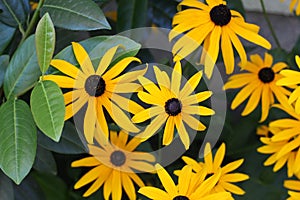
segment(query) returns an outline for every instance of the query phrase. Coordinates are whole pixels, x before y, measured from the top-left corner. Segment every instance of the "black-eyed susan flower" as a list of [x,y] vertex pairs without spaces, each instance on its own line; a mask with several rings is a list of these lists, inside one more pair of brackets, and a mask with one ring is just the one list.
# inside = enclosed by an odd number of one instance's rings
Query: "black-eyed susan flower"
[[93,167],[93,169],[88,172],[75,184],[74,188],[77,189],[82,187],[92,182],[94,182],[82,196],[86,197],[97,191],[103,184],[103,194],[105,199],[110,199],[110,194],[113,200],[122,200],[122,187],[130,200],[135,200],[136,196],[134,183],[140,187],[144,187],[144,183],[136,173],[137,172],[150,172],[155,170],[153,165],[149,163],[155,162],[155,157],[149,153],[134,151],[141,142],[138,138],[134,138],[128,141],[128,134],[122,130],[118,135],[117,132],[111,131],[110,134],[110,139],[108,142],[102,139],[100,135],[96,134],[96,141],[101,145],[97,146],[88,144],[90,157],[85,158],[72,162],[72,167]]
[[284,187],[288,189],[289,189],[288,193],[290,196],[290,197],[286,199],[289,200],[299,200],[300,198],[300,181],[298,180],[288,180],[284,181]]
[[260,122],[264,121],[267,117],[269,112],[270,107],[275,101],[274,95],[280,104],[288,106],[288,98],[287,96],[291,93],[287,89],[281,86],[276,85],[276,81],[283,77],[279,73],[282,69],[286,67],[286,64],[282,62],[279,62],[273,65],[273,57],[269,54],[265,52],[265,56],[264,60],[257,54],[250,56],[250,61],[247,61],[245,65],[241,65],[242,71],[246,71],[246,72],[234,75],[231,76],[224,86],[224,89],[233,89],[242,88],[235,97],[231,104],[231,109],[235,109],[248,98],[249,98],[247,103],[241,115],[245,116],[251,113],[258,105],[261,100],[261,117]]
[[[244,160],[242,159],[229,163],[225,166],[221,166],[225,155],[225,149],[226,147],[224,143],[220,146],[215,155],[214,160],[211,151],[211,147],[208,142],[205,147],[204,154],[204,162],[199,162],[199,163],[191,158],[184,156],[182,158],[187,165],[191,166],[193,170],[198,173],[204,169],[202,168],[206,168],[205,172],[205,176],[208,177],[214,175],[220,171],[222,171],[218,179],[217,184],[213,187],[212,192],[224,192],[224,191],[239,195],[244,195],[245,191],[239,187],[233,184],[234,183],[244,181],[250,178],[248,175],[241,173],[236,173],[238,172],[230,173],[240,167]],[[176,174],[181,174],[181,171],[177,171]]]
[[87,109],[84,118],[84,133],[88,143],[93,143],[93,137],[97,123],[104,136],[108,137],[108,127],[103,110],[105,109],[116,123],[125,130],[131,132],[138,132],[139,130],[131,121],[124,112],[123,109],[133,113],[144,109],[136,103],[118,94],[121,93],[131,93],[137,90],[141,85],[132,82],[137,79],[137,76],[142,75],[147,71],[145,70],[140,70],[132,72],[119,76],[122,71],[133,61],[140,62],[139,58],[131,57],[124,58],[108,69],[109,66],[119,46],[113,47],[106,52],[99,63],[99,64],[95,71],[89,56],[83,47],[78,43],[72,42],[74,54],[81,68],[81,69],[63,60],[55,59],[51,61],[51,65],[66,75],[48,75],[44,76],[44,80],[51,80],[57,83],[62,88],[74,89],[64,94],[66,109],[65,121],[74,115],[87,103]]
[[[300,15],[300,0],[291,0],[289,8],[291,13],[292,12],[295,10],[296,14],[296,15]],[[284,0],[281,0],[282,3]]]
[[217,59],[219,52],[220,44],[221,42],[221,49],[227,75],[228,74],[232,73],[234,68],[234,56],[233,45],[241,58],[241,63],[246,63],[247,59],[247,56],[244,48],[238,37],[239,36],[249,41],[267,49],[271,49],[271,44],[265,39],[258,34],[259,30],[259,27],[253,24],[246,23],[241,14],[228,8],[225,1],[221,0],[206,0],[207,5],[197,0],[183,0],[179,5],[180,9],[183,5],[190,8],[178,12],[174,17],[172,23],[174,27],[169,35],[169,39],[172,40],[181,33],[185,33],[186,34],[176,41],[172,50],[173,54],[175,54],[174,61],[180,60],[193,52],[203,43],[204,52],[203,50],[200,63],[205,65],[205,74],[210,78],[212,74],[214,65]]
[[[282,86],[291,86],[300,84],[300,72],[298,71],[287,69],[285,69],[280,72],[280,73],[283,77],[276,82],[277,85]],[[288,102],[291,104],[295,103],[295,109],[298,114],[300,114],[300,87],[296,87],[292,93],[290,94]],[[299,68],[300,68],[300,58],[299,56],[295,56],[295,60]]]
[[[178,180],[178,184],[176,185],[167,171],[158,164],[156,164],[157,173],[162,184],[165,190],[165,191],[155,187],[147,186],[140,188],[138,192],[144,195],[150,199],[157,200],[162,200],[160,199],[167,200],[216,200],[214,199],[223,200],[229,200],[233,199],[230,193],[226,192],[221,192],[213,194],[210,194],[210,190],[214,187],[218,180],[220,176],[220,170],[215,174],[206,180],[204,180],[204,176],[198,176],[200,179],[194,180],[195,177],[190,166],[186,166],[182,169],[182,173],[180,173]],[[194,187],[196,182],[200,186]]]
[[187,150],[190,144],[190,139],[185,126],[187,125],[193,129],[201,132],[207,128],[196,118],[192,115],[205,116],[213,115],[214,111],[211,109],[203,106],[199,106],[198,103],[207,99],[212,95],[212,91],[206,91],[193,94],[202,77],[202,73],[201,71],[192,76],[182,88],[181,87],[182,79],[181,66],[180,62],[177,62],[172,73],[171,81],[167,74],[167,73],[154,66],[155,76],[158,84],[157,85],[153,82],[145,77],[140,76],[138,79],[146,91],[138,91],[138,97],[145,103],[152,105],[153,106],[135,114],[132,119],[136,124],[154,118],[144,131],[137,136],[145,140],[151,137],[161,127],[165,124],[163,139],[163,145],[167,145],[172,142],[174,134],[174,128],[176,127],[180,138]]
[[264,163],[265,166],[269,166],[274,164],[273,171],[275,172],[282,168],[286,163],[288,171],[288,176],[291,177],[300,173],[300,164],[299,166],[300,160],[300,116],[293,109],[284,107],[281,105],[273,105],[281,109],[295,119],[290,118],[286,118],[277,120],[270,122],[269,127],[272,128],[273,137],[263,137],[260,139],[264,146],[257,148],[258,152],[265,154],[271,154],[270,156]]

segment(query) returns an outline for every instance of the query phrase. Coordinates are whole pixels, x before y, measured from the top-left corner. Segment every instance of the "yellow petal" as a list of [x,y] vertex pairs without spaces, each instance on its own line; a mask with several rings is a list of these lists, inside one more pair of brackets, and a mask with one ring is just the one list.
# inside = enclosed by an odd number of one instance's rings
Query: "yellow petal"
[[107,51],[103,56],[101,59],[97,68],[96,74],[102,76],[102,75],[106,70],[110,64],[117,50],[120,46],[121,45],[118,45],[113,47],[108,50]]
[[50,64],[57,69],[67,75],[70,76],[75,79],[79,76],[83,77],[84,76],[80,70],[76,67],[68,62],[63,60],[53,59]]
[[149,186],[145,186],[145,187],[140,188],[138,192],[143,195],[149,198],[150,199],[162,199],[167,200],[172,198],[164,191],[160,189],[153,187]]
[[85,50],[79,43],[73,42],[72,43],[74,54],[77,60],[81,67],[83,72],[87,75],[95,74],[95,70],[94,69],[91,61],[89,56]]
[[193,129],[199,131],[204,131],[206,128],[206,126],[200,122],[200,119],[197,119],[191,115],[183,113],[182,114],[182,118],[187,125]]
[[182,71],[181,73],[182,68],[181,70],[181,64],[179,60],[178,62],[176,62],[172,73],[171,88],[171,90],[174,94],[179,95],[180,87],[181,83],[181,79]]
[[222,32],[221,45],[222,55],[226,69],[226,74],[231,74],[233,72],[234,68],[234,54],[232,44],[229,36],[226,30]]
[[[250,97],[246,105],[246,106],[241,115],[244,116],[245,116],[252,112],[257,106],[260,100],[262,94],[262,90],[263,88],[261,87],[259,87],[255,89],[250,96]],[[265,109],[269,109],[269,104],[268,107]],[[268,90],[266,90],[267,91],[268,93]],[[269,95],[267,92],[268,95],[269,97]]]
[[157,169],[157,173],[159,178],[160,179],[163,186],[167,192],[171,196],[176,196],[177,194],[177,188],[174,183],[172,179],[166,170],[158,164],[156,164],[155,167]]
[[[105,79],[110,80],[114,78],[120,74],[131,62],[135,61],[141,63],[140,59],[133,57],[128,57],[126,58],[125,58],[120,61],[111,68],[102,76],[104,80]],[[103,58],[104,60],[104,57]]]
[[128,176],[127,174],[123,173],[121,173],[122,186],[123,186],[126,193],[130,200],[131,199],[136,199],[136,197],[135,188],[132,181]]
[[164,108],[160,106],[153,106],[153,107],[145,109],[140,112],[136,113],[133,117],[132,120],[134,123],[138,123],[143,122],[155,116],[160,114],[165,113]]
[[75,80],[72,78],[66,76],[58,75],[45,75],[43,79],[43,80],[47,80],[54,81],[59,87],[64,88],[74,88],[75,84]]
[[198,85],[202,77],[202,71],[199,71],[199,72],[195,74],[189,79],[180,92],[180,96],[179,97],[180,99],[188,96],[193,93],[195,89]]

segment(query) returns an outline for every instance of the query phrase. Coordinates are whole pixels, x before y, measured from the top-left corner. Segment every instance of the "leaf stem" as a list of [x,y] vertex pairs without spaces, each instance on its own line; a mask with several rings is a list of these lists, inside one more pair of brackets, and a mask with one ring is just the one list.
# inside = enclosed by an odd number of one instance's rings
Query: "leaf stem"
[[282,49],[282,48],[279,41],[277,36],[274,30],[271,22],[266,11],[265,4],[264,5],[264,0],[260,0],[261,5],[264,16],[265,19],[267,23],[273,37],[277,46]]
[[29,24],[27,30],[26,28],[26,32],[24,33],[21,41],[20,44],[22,44],[25,40],[31,33],[35,26],[38,21],[39,17],[39,13],[40,9],[42,6],[44,2],[44,0],[40,0],[37,7]]

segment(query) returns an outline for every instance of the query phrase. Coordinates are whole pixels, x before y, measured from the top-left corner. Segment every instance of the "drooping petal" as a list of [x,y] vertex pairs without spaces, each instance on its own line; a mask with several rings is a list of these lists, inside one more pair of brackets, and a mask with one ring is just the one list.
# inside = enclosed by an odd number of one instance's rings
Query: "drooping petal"
[[89,98],[88,103],[88,105],[86,113],[84,117],[84,134],[86,139],[88,143],[93,144],[93,140],[96,123],[97,118],[96,113],[96,99],[94,98]]
[[234,68],[234,54],[232,44],[229,36],[227,32],[226,31],[222,31],[221,44],[222,55],[226,69],[226,74],[231,74],[233,72]]
[[121,175],[122,185],[126,193],[130,200],[131,199],[136,199],[135,187],[134,186],[132,181],[128,176],[127,174],[123,173],[121,173]]
[[163,145],[168,145],[172,142],[174,134],[174,129],[175,125],[174,122],[174,118],[173,116],[169,116],[167,120],[166,125],[164,130],[163,139]]

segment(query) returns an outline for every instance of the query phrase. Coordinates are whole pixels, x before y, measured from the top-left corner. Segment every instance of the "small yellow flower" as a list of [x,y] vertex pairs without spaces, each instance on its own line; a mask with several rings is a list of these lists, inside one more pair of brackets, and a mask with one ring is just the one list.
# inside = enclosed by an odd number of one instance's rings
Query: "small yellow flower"
[[[212,192],[230,192],[234,194],[242,195],[246,192],[239,187],[233,184],[234,183],[244,181],[250,178],[248,175],[241,173],[229,173],[240,167],[244,160],[242,159],[229,163],[225,166],[221,167],[225,154],[225,148],[226,148],[224,143],[220,146],[215,155],[214,160],[213,158],[211,148],[208,142],[205,147],[204,154],[204,162],[199,162],[199,163],[191,158],[184,156],[182,158],[187,165],[191,166],[193,170],[198,173],[204,169],[202,168],[206,168],[206,172],[205,176],[209,176],[214,175],[221,171],[221,173],[218,179],[217,184],[213,187]],[[177,174],[181,174],[183,172],[177,172]]]
[[261,142],[264,143],[264,146],[257,148],[258,152],[265,154],[272,154],[264,163],[265,166],[269,166],[275,164],[273,170],[275,172],[282,168],[286,163],[288,170],[288,177],[291,177],[296,174],[300,173],[300,164],[299,166],[300,160],[300,116],[292,109],[285,108],[281,105],[273,105],[279,108],[287,113],[295,119],[288,118],[276,120],[271,122],[269,126],[272,130],[273,136],[269,137],[261,137]]
[[207,4],[205,4],[197,0],[183,0],[178,7],[186,6],[188,9],[180,11],[175,15],[172,22],[174,27],[169,35],[169,39],[172,40],[182,33],[187,33],[176,41],[172,50],[173,54],[175,54],[174,61],[177,61],[187,56],[193,52],[203,43],[204,50],[199,63],[204,63],[205,69],[205,74],[210,78],[212,75],[214,65],[218,57],[220,45],[221,42],[221,49],[227,75],[228,74],[232,73],[234,69],[234,53],[233,46],[237,51],[243,64],[247,62],[247,56],[244,48],[238,37],[239,36],[249,41],[267,49],[271,49],[271,44],[265,39],[258,34],[259,30],[259,27],[253,24],[246,23],[242,15],[238,12],[228,8],[225,1],[221,0],[206,0]]
[[214,111],[211,109],[203,106],[199,106],[198,103],[207,99],[212,95],[212,91],[206,91],[193,94],[202,77],[202,73],[201,71],[192,76],[181,89],[182,71],[180,62],[177,62],[172,73],[172,79],[169,78],[166,72],[160,70],[158,67],[154,66],[154,72],[158,84],[156,84],[150,80],[144,77],[139,77],[138,80],[147,92],[141,91],[138,92],[138,97],[144,102],[153,106],[135,114],[132,119],[134,123],[138,123],[143,122],[149,119],[154,118],[144,131],[137,136],[145,140],[151,137],[166,122],[163,138],[163,145],[167,145],[172,142],[174,133],[174,127],[176,127],[180,138],[187,150],[190,144],[190,139],[187,131],[185,127],[187,125],[193,129],[201,132],[207,128],[196,118],[192,115],[205,116],[213,115]]
[[224,89],[231,89],[242,88],[239,92],[235,97],[231,105],[231,109],[235,109],[249,97],[249,99],[242,113],[242,116],[245,116],[251,113],[258,105],[260,101],[262,106],[260,122],[264,121],[267,117],[271,106],[275,102],[274,97],[283,105],[288,106],[288,97],[287,97],[290,93],[288,90],[281,86],[276,85],[276,81],[283,76],[278,73],[287,66],[284,62],[279,62],[273,65],[273,57],[269,54],[265,52],[265,56],[264,60],[257,54],[250,56],[250,60],[246,64],[241,66],[243,71],[247,71],[247,72],[231,76],[228,81],[224,86]]
[[[144,195],[150,199],[157,200],[212,200],[216,199],[221,200],[233,200],[229,192],[221,192],[213,194],[210,194],[210,191],[218,181],[221,172],[219,170],[217,173],[206,180],[204,180],[204,176],[197,176],[202,178],[195,180],[195,175],[192,171],[192,168],[189,166],[185,166],[179,176],[178,180],[178,184],[176,186],[175,184],[170,176],[167,171],[158,164],[156,164],[157,173],[162,184],[165,190],[165,191],[151,186],[147,186],[140,188],[138,192]],[[196,182],[200,186],[194,187]]]
[[65,120],[69,119],[79,111],[87,103],[87,109],[84,118],[84,132],[87,142],[92,144],[95,128],[98,127],[105,136],[108,137],[108,128],[107,121],[104,115],[104,108],[114,121],[123,129],[130,132],[138,132],[139,130],[131,121],[124,112],[123,110],[127,110],[132,113],[135,113],[143,109],[140,105],[118,94],[121,93],[131,93],[137,90],[140,86],[138,83],[131,83],[136,80],[138,75],[143,75],[146,71],[146,69],[132,72],[119,76],[122,71],[133,61],[140,62],[139,58],[131,57],[127,57],[122,59],[109,69],[109,66],[119,46],[112,47],[103,56],[96,70],[93,67],[91,59],[83,47],[78,43],[73,42],[72,45],[75,56],[81,68],[80,69],[65,60],[54,59],[50,62],[52,66],[67,75],[48,75],[44,76],[44,80],[51,80],[57,83],[62,88],[74,89],[64,94],[66,110]]
[[135,188],[133,183],[136,183],[140,187],[144,186],[143,182],[136,173],[137,171],[142,172],[150,172],[154,170],[154,166],[148,162],[155,162],[155,157],[151,154],[143,152],[134,151],[141,142],[136,137],[128,141],[128,134],[122,130],[118,135],[117,132],[111,131],[110,134],[110,142],[108,142],[101,137],[101,135],[96,135],[96,139],[100,146],[100,147],[93,145],[88,145],[90,157],[85,158],[72,162],[72,167],[92,167],[94,168],[87,173],[75,184],[74,188],[77,189],[82,187],[94,181],[94,182],[84,194],[84,198],[95,192],[103,185],[103,194],[105,199],[108,200],[111,194],[113,200],[121,200],[122,196],[122,187],[123,187],[130,200],[136,200]]

